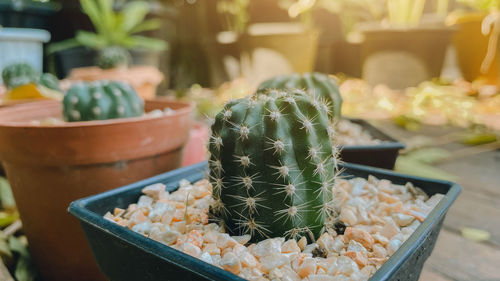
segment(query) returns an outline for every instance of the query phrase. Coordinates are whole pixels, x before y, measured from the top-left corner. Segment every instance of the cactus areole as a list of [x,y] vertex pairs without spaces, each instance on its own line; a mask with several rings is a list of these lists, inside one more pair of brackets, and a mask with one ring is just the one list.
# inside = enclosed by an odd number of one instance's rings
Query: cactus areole
[[341,115],[342,98],[340,92],[337,82],[326,74],[314,72],[313,73],[297,74],[278,76],[272,78],[264,82],[259,85],[259,90],[268,89],[299,89],[307,91],[311,95],[315,96],[315,98],[320,100],[328,106],[330,118],[339,118]]
[[143,102],[134,89],[126,83],[114,81],[104,81],[87,82],[87,83],[80,82],[73,85],[66,94],[63,101],[63,114],[66,121],[73,122],[82,121],[103,120],[119,118],[138,117],[144,113]]
[[317,102],[300,90],[289,90],[279,91],[273,90],[268,92],[229,102],[217,116],[212,127],[212,134],[209,146],[210,156],[210,177],[213,188],[214,203],[211,211],[223,221],[228,231],[233,235],[251,234],[254,241],[272,237],[282,237],[319,236],[334,212],[332,189],[337,173],[337,151],[330,138],[333,132],[327,113]]

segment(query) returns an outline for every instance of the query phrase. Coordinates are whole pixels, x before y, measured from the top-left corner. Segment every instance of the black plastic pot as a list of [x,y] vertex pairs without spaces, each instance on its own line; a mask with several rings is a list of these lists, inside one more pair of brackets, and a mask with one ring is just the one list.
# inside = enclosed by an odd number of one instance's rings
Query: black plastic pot
[[352,122],[362,126],[363,130],[367,131],[371,136],[384,142],[376,145],[348,146],[343,147],[341,152],[340,157],[344,162],[359,164],[369,166],[391,170],[393,169],[400,150],[406,148],[405,144],[397,141],[365,121],[360,119],[348,119]]
[[[72,69],[80,67],[95,66],[98,52],[95,50],[84,47],[76,47],[61,51],[55,54],[55,59],[57,74],[60,79],[67,77]],[[132,57],[132,64],[139,65],[148,65],[158,67],[160,67],[161,57],[162,53],[158,51],[152,51],[132,50],[130,53]]]
[[[120,188],[73,202],[69,208],[69,212],[80,220],[83,229],[102,272],[112,281],[140,280],[144,281],[165,280],[245,280],[237,276],[132,231],[107,220],[102,217],[106,212],[111,211],[116,207],[125,208],[130,204],[137,202],[143,188],[149,185],[160,182],[167,186],[167,190],[172,191],[178,187],[178,182],[182,179],[186,179],[192,182],[202,179],[207,169],[207,162],[198,164],[170,172]],[[398,174],[390,171],[352,164],[343,164],[344,171],[342,175],[366,178],[370,175],[389,180],[397,184],[403,184],[410,182],[421,188],[430,196],[437,193],[446,195],[428,216],[425,220],[386,263],[377,271],[370,281],[387,280],[412,280],[417,281],[425,261],[430,255],[434,247],[446,213],[460,192],[461,187],[451,182],[428,179]]]
[[32,1],[0,1],[0,26],[7,27],[27,28],[44,29],[49,29],[50,16],[54,15],[58,11],[60,6],[52,2],[44,3]]

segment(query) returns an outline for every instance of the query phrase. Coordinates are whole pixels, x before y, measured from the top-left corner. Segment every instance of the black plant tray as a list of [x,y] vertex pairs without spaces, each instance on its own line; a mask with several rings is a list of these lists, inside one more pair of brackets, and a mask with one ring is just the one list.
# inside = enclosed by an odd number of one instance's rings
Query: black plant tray
[[[243,280],[242,278],[141,235],[102,218],[107,211],[112,211],[115,207],[126,208],[129,204],[137,202],[143,187],[160,182],[166,185],[168,191],[173,191],[178,187],[178,183],[182,178],[194,182],[202,179],[208,166],[205,162],[156,176],[139,182],[73,202],[69,208],[69,212],[80,220],[83,229],[101,270],[112,281],[121,281],[186,280]],[[425,220],[384,265],[371,277],[370,281],[381,280],[412,280],[417,281],[425,261],[430,255],[434,247],[446,213],[460,192],[461,187],[450,182],[403,175],[385,170],[353,164],[342,164],[345,177],[353,176],[366,178],[370,175],[389,180],[397,184],[404,184],[409,181],[421,188],[430,196],[437,193],[446,195]]]
[[363,130],[367,131],[371,136],[384,142],[374,145],[347,146],[343,147],[341,152],[340,157],[344,162],[364,165],[391,170],[393,169],[400,150],[405,148],[405,144],[397,141],[362,119],[348,119],[349,121],[362,126]]

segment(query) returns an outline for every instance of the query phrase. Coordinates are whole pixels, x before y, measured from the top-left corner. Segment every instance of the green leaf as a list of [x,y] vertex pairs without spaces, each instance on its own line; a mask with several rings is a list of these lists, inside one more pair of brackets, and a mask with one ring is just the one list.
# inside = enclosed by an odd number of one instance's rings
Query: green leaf
[[141,36],[135,35],[137,36],[131,36],[130,40],[129,42],[133,43],[132,46],[134,48],[138,48],[138,49],[142,48],[150,50],[160,51],[164,51],[168,48],[168,44],[166,41],[158,39]]
[[17,280],[20,281],[33,281],[36,279],[37,273],[36,269],[33,262],[29,256],[27,257],[20,257],[17,263],[14,274]]
[[100,49],[106,47],[108,44],[107,40],[103,37],[91,32],[83,31],[78,31],[75,37],[76,40],[82,45],[95,49]]
[[103,32],[108,35],[108,34],[112,33],[115,26],[115,14],[113,10],[113,0],[97,0],[97,5],[99,6],[101,13],[101,19],[102,25],[104,29],[102,32]]
[[96,2],[94,1],[96,0],[80,0],[80,3],[82,7],[83,11],[90,19],[95,28],[98,33],[105,33],[106,28],[103,24],[102,20],[103,16],[100,12]]
[[3,228],[11,224],[16,220],[18,219],[18,217],[17,213],[9,213],[1,211],[0,214],[0,228]]
[[158,19],[148,19],[150,20],[145,20],[145,21],[135,26],[130,32],[132,34],[146,31],[155,30],[161,27],[162,22]]
[[4,178],[0,176],[0,205],[5,209],[14,209],[16,206],[9,182]]
[[27,243],[21,239],[14,236],[10,236],[8,239],[9,247],[12,252],[16,252],[17,253],[22,257],[30,257],[30,254],[27,247]]
[[0,239],[0,261],[1,263],[1,259],[9,259],[9,260],[13,258],[13,254],[11,250],[10,249],[8,242],[6,239]]
[[68,49],[74,48],[75,47],[82,46],[82,45],[77,39],[73,38],[71,39],[65,40],[60,42],[52,43],[48,46],[47,51],[48,55]]
[[129,32],[132,30],[144,20],[149,11],[149,3],[142,1],[134,1],[126,4],[120,14],[123,18],[121,24],[120,29],[124,31]]

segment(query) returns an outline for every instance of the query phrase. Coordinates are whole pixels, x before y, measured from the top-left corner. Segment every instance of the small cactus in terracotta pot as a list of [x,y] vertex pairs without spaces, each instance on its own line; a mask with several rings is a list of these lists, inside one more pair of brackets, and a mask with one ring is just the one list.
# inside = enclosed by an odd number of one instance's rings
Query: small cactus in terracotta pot
[[132,87],[125,83],[113,81],[97,81],[85,83],[76,83],[69,89],[63,101],[63,111],[64,119],[70,122],[79,121],[104,120],[117,118],[138,117],[144,113],[143,102]]
[[75,81],[87,81],[110,80],[126,82],[132,86],[142,98],[154,98],[156,94],[156,89],[163,79],[163,75],[156,67],[150,66],[129,66],[131,59],[130,53],[125,49],[120,47],[112,46],[101,50],[96,61],[97,66],[93,67],[85,67],[73,69],[70,74],[69,79]]
[[282,236],[295,237],[307,234],[318,237],[334,213],[332,189],[337,173],[337,151],[331,140],[334,132],[325,110],[313,99],[300,90],[286,90],[260,94],[229,102],[216,117],[209,147],[210,155],[210,174],[215,202],[211,211],[223,221],[229,232],[234,235],[251,234],[254,239]]
[[35,99],[47,99],[62,100],[63,96],[62,90],[60,88],[58,79],[50,73],[40,73],[37,71],[30,65],[26,63],[17,63],[6,66],[2,71],[2,79],[7,91],[2,101],[6,104],[16,103],[29,101]]
[[[188,140],[192,121],[193,104],[165,99],[142,101],[133,88],[122,82],[108,81],[75,83],[67,93],[63,101],[42,101],[0,108],[0,158],[12,186],[19,212],[23,220],[23,230],[29,240],[30,250],[44,280],[65,281],[106,280],[98,268],[78,223],[67,212],[68,205],[74,200],[121,186],[181,167],[184,146]],[[55,117],[64,117],[65,123]],[[57,119],[57,122],[44,122],[48,120]]]

